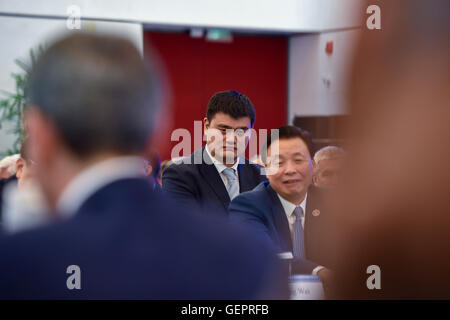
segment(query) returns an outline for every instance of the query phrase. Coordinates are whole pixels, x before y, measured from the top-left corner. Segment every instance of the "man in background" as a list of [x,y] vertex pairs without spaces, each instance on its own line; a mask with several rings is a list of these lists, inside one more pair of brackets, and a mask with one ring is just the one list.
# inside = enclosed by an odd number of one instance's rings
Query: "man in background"
[[7,185],[17,183],[16,170],[16,160],[20,157],[19,153],[14,155],[8,156],[4,158],[0,161],[0,225],[2,224],[3,216],[3,201],[4,203],[3,197],[4,191]]
[[263,182],[253,190],[237,196],[230,204],[230,217],[233,222],[251,227],[257,232],[271,239],[280,252],[293,252],[294,260],[292,273],[317,274],[326,279],[330,271],[323,266],[331,266],[333,254],[327,247],[329,230],[328,217],[331,213],[325,206],[324,196],[322,191],[311,186],[314,166],[313,158],[314,150],[310,134],[294,126],[283,126],[278,129],[278,137],[269,135],[265,146],[268,155],[263,154],[268,181]]
[[36,175],[36,170],[39,170],[36,162],[30,158],[29,151],[29,146],[28,139],[25,139],[21,146],[19,158],[16,161],[16,171],[17,183],[10,182],[5,188],[3,196],[2,218],[2,230],[9,234],[43,225],[52,221],[55,217],[49,214],[41,188],[35,177]]
[[314,185],[318,187],[331,188],[336,187],[339,183],[343,165],[345,154],[344,150],[336,146],[327,146],[317,151],[314,156],[315,167],[313,179]]
[[51,209],[62,221],[42,228],[17,234],[0,240],[0,299],[30,298],[37,299],[227,299],[286,298],[286,279],[279,273],[278,262],[265,241],[211,218],[200,218],[189,212],[179,215],[179,208],[154,191],[150,182],[143,175],[143,156],[151,150],[151,135],[160,101],[160,83],[156,66],[143,61],[138,51],[129,41],[113,36],[75,34],[54,43],[38,60],[31,73],[28,91],[30,104],[26,117],[29,133],[31,158],[39,164],[36,174]]
[[207,138],[206,146],[200,150],[195,151],[191,156],[184,159],[180,162],[176,161],[163,172],[163,191],[172,198],[188,207],[194,207],[205,211],[216,212],[220,215],[227,216],[230,201],[240,193],[251,190],[267,178],[262,174],[260,166],[252,163],[244,157],[256,115],[253,105],[249,98],[243,94],[233,90],[215,93],[208,103],[206,116],[203,120],[205,133]]
[[160,176],[161,166],[161,162],[159,154],[155,151],[151,151],[149,156],[147,158],[149,159],[144,159],[144,172],[146,176],[150,179],[153,185],[155,190],[161,191],[161,181]]
[[3,158],[0,162],[0,179],[7,179],[14,175],[16,171],[16,162],[19,157],[19,154],[15,154],[13,155],[7,156]]
[[167,167],[168,168],[172,163],[173,165],[173,161],[171,160],[165,160],[161,162],[161,166],[159,171],[158,178],[161,183],[161,187],[162,185],[162,177],[163,173]]

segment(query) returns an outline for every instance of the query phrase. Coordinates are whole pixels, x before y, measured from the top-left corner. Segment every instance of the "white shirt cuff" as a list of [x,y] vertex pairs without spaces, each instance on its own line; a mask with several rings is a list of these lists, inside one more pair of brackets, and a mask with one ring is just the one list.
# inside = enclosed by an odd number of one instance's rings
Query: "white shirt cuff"
[[326,267],[321,266],[317,266],[317,267],[313,269],[312,274],[313,275],[317,275],[317,273],[321,270],[325,268]]

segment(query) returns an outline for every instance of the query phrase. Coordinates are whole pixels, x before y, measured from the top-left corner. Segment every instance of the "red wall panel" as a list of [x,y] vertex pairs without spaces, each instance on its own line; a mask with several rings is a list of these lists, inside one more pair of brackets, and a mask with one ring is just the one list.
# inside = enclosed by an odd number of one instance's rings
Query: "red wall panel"
[[163,134],[164,143],[158,145],[162,160],[170,158],[171,150],[178,142],[170,142],[171,131],[176,128],[184,128],[190,131],[193,138],[194,120],[202,120],[205,116],[207,104],[211,96],[216,92],[230,89],[234,89],[248,96],[254,104],[256,111],[256,118],[255,129],[265,128],[269,129],[278,127],[286,123],[287,113],[287,39],[283,37],[251,36],[234,36],[233,41],[229,43],[208,42],[202,38],[191,38],[187,33],[144,32],[144,55],[150,46],[155,50],[161,59],[168,74],[171,90],[172,127]]

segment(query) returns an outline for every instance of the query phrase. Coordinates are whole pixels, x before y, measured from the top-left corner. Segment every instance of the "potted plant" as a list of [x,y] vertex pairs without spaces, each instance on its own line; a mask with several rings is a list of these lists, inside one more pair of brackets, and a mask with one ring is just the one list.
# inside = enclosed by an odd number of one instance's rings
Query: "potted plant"
[[12,129],[8,130],[7,133],[15,134],[15,140],[11,149],[5,150],[0,150],[0,154],[4,156],[7,155],[19,153],[23,141],[25,136],[24,124],[23,120],[24,110],[26,106],[26,91],[30,72],[36,62],[37,57],[44,51],[43,47],[40,45],[36,50],[30,49],[29,56],[29,64],[19,59],[15,59],[15,62],[23,72],[19,73],[12,73],[11,75],[15,82],[15,92],[8,92],[0,89],[0,93],[5,97],[0,100],[0,130],[5,123],[12,123],[13,125]]

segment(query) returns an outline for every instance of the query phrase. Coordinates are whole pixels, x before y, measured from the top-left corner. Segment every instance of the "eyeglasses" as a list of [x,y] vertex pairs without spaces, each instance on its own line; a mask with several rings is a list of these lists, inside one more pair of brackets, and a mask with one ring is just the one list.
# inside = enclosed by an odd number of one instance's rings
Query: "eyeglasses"
[[234,135],[238,137],[243,137],[249,133],[250,132],[249,128],[239,128],[221,127],[216,127],[211,129],[215,129],[221,132],[221,134],[225,136],[228,132],[229,133],[233,132]]

